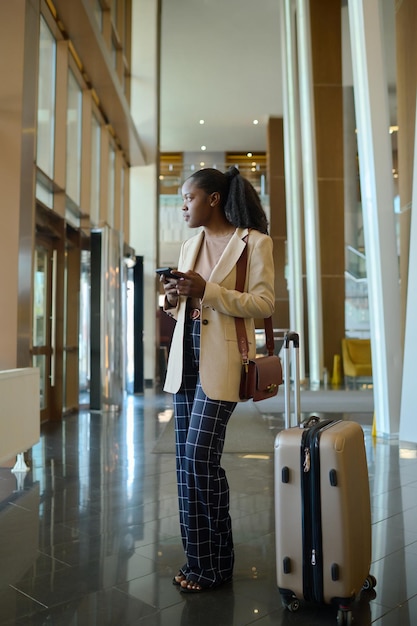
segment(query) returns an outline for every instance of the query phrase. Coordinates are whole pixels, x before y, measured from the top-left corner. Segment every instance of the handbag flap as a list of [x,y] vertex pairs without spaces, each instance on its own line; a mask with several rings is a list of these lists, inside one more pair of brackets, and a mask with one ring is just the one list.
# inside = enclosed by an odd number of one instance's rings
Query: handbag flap
[[254,362],[256,365],[257,375],[256,388],[260,391],[269,391],[271,394],[276,392],[278,387],[283,381],[281,360],[276,354],[271,356],[259,357]]

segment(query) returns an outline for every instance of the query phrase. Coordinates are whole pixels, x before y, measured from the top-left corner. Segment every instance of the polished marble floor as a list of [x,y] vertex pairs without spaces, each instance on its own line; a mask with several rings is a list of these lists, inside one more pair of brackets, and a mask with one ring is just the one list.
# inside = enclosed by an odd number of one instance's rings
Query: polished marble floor
[[[179,535],[174,462],[174,455],[153,453],[154,445],[172,412],[171,397],[148,389],[143,396],[129,396],[122,414],[83,412],[43,426],[41,440],[28,454],[29,472],[19,477],[9,471],[13,464],[0,468],[0,625],[22,624],[88,626],[175,626],[318,625],[337,624],[334,607],[302,607],[295,614],[284,609],[276,586],[274,529],[273,454],[224,454],[223,461],[230,484],[236,559],[234,582],[217,590],[197,595],[183,595],[170,583],[183,558]],[[386,626],[417,625],[417,446],[372,437],[372,414],[346,413],[347,407],[340,408],[344,418],[360,421],[365,433],[372,504],[373,556],[372,573],[377,579],[376,593],[363,595],[354,606],[354,624]],[[282,426],[282,415],[268,413],[267,421],[272,437]]]

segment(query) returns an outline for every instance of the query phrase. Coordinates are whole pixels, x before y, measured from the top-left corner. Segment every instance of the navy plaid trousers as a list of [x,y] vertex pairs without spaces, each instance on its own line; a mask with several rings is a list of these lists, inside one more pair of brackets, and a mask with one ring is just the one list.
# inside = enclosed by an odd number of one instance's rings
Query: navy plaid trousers
[[232,576],[234,561],[234,553],[231,522],[229,511],[229,487],[224,469],[220,465],[224,444],[227,423],[237,403],[209,399],[202,390],[199,377],[200,320],[187,319],[184,331],[184,352],[183,381],[179,392],[174,395],[174,405],[176,444],[176,461],[181,534],[187,562],[181,569],[188,579],[207,587],[216,585]]

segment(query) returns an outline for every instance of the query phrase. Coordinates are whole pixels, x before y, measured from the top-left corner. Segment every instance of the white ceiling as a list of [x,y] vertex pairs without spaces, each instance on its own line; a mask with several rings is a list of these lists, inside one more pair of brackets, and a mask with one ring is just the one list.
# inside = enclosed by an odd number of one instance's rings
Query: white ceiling
[[[207,152],[245,151],[266,151],[266,134],[268,117],[282,115],[279,0],[162,0],[161,33],[161,86],[160,117],[160,148],[162,152],[199,152],[203,144],[207,147]],[[385,33],[386,61],[390,91],[391,124],[395,122],[395,61],[395,9],[393,0],[379,0],[382,8]],[[344,27],[344,60],[350,56],[348,33]],[[349,73],[343,63],[344,84],[351,84]],[[199,119],[205,119],[205,124],[200,126]],[[256,127],[253,123],[254,119],[260,120]]]
[[[207,152],[226,151],[266,151],[266,127],[269,116],[282,115],[279,8],[279,0],[162,0],[161,65],[161,151],[200,151],[201,144],[207,145]],[[200,126],[199,119],[205,119],[205,124]],[[253,123],[254,119],[260,120],[256,127]]]

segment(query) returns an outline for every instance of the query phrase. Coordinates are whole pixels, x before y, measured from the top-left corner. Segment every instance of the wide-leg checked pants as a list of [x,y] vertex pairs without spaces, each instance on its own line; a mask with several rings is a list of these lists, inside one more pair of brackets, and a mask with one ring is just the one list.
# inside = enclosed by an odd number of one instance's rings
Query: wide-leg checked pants
[[188,578],[206,587],[214,586],[232,577],[234,561],[234,553],[231,523],[229,512],[229,488],[224,469],[220,465],[227,423],[237,403],[209,399],[204,393],[201,386],[199,376],[200,320],[188,319],[186,323],[184,339],[184,354],[183,383],[178,393],[174,395],[175,430],[176,434],[176,461],[181,534],[187,562],[181,569]]

